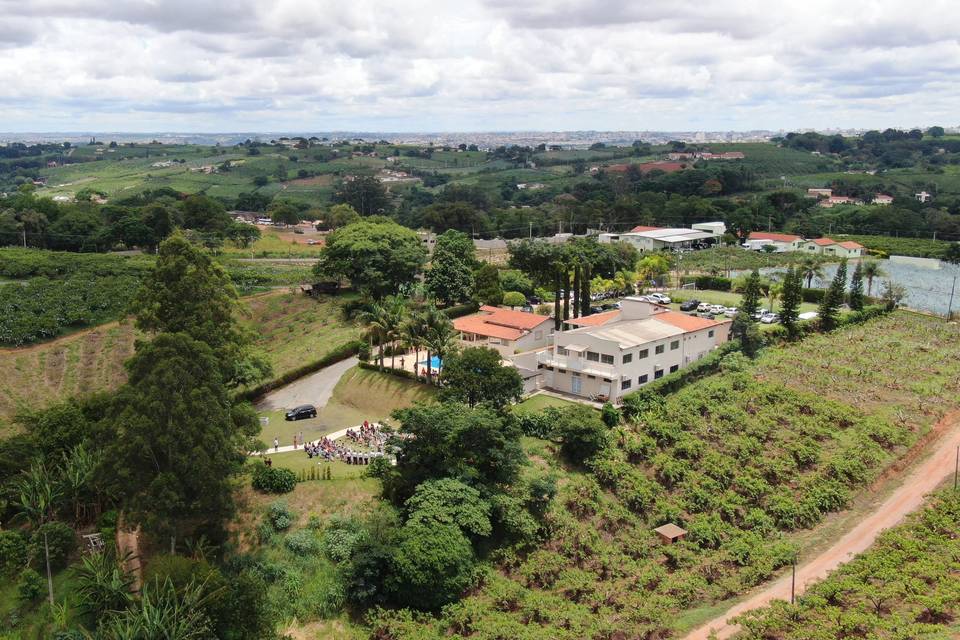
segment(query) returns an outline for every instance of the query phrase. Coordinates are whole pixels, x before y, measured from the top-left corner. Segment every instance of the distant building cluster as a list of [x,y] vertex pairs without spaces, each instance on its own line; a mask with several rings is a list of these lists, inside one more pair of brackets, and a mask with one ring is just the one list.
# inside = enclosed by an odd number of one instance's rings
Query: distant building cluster
[[697,249],[718,242],[726,232],[726,225],[722,222],[706,222],[692,225],[688,228],[664,228],[649,226],[637,226],[624,233],[601,233],[598,239],[600,243],[623,242],[632,245],[639,251],[644,252],[666,250]]
[[702,160],[738,160],[745,159],[745,154],[741,152],[731,152],[713,153],[706,151],[691,151],[687,152],[673,152],[667,154],[668,159],[672,161],[680,161],[687,160],[691,161]]
[[865,252],[865,247],[857,242],[851,241],[838,242],[830,238],[805,239],[798,235],[757,231],[750,233],[747,239],[743,244],[744,248],[760,251],[767,246],[774,247],[774,252],[783,252],[796,251],[813,254],[829,255],[841,258],[854,258],[863,256]]
[[[832,189],[828,188],[807,188],[806,197],[818,199],[818,206],[825,208],[832,208],[833,206],[846,204],[851,205],[861,206],[866,203],[862,200],[847,196],[834,195]],[[871,199],[870,204],[883,206],[892,204],[895,198],[888,194],[881,193],[876,195]],[[933,198],[931,194],[925,191],[922,191],[913,195],[919,202],[926,202]]]

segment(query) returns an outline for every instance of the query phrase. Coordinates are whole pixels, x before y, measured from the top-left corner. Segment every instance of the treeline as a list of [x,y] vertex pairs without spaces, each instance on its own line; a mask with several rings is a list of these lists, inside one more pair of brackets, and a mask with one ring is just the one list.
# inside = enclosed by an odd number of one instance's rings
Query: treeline
[[246,246],[258,238],[261,232],[253,226],[234,222],[221,202],[203,195],[184,195],[168,188],[145,192],[104,205],[94,203],[95,193],[78,194],[79,200],[75,203],[62,203],[36,196],[31,185],[24,185],[16,194],[0,201],[0,245],[22,245],[28,247],[81,252],[100,252],[118,248],[142,248],[151,251],[176,228],[187,229],[192,238],[208,247],[217,247],[229,240],[240,246]]
[[942,127],[930,127],[926,132],[916,129],[906,131],[889,128],[883,131],[870,130],[856,138],[846,138],[838,134],[828,136],[813,132],[801,133],[789,133],[782,138],[776,138],[772,140],[788,148],[814,152],[835,154],[849,164],[864,164],[884,168],[901,168],[923,165],[935,167],[950,164],[960,164],[960,139],[944,138],[945,133]]

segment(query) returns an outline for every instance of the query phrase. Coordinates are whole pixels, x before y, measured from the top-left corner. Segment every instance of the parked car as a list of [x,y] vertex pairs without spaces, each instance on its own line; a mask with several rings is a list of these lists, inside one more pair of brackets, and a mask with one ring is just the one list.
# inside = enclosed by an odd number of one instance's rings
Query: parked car
[[697,310],[700,303],[697,299],[692,299],[681,303],[679,307],[681,311],[693,311]]
[[315,406],[307,404],[298,406],[286,412],[285,417],[286,421],[294,421],[302,419],[315,418],[317,415],[317,410]]
[[778,314],[774,313],[766,313],[760,317],[760,322],[764,324],[773,324],[779,322],[780,319]]
[[296,234],[304,234],[304,232],[302,229],[296,228],[292,231]]
[[721,315],[725,313],[727,307],[717,304],[715,304],[710,307],[710,312],[716,315]]
[[671,299],[670,297],[660,293],[652,293],[648,294],[648,298],[652,301],[657,303],[666,305],[671,303]]
[[307,240],[307,244],[310,245],[314,245],[318,244],[318,241],[315,239],[311,238]]

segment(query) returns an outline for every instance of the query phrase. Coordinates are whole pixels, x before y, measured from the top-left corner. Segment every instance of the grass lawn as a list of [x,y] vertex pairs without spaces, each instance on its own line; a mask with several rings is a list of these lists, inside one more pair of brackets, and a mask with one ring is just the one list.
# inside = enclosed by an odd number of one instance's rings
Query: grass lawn
[[337,384],[327,405],[318,409],[317,418],[295,421],[286,421],[282,410],[262,412],[261,416],[269,418],[269,424],[261,432],[261,440],[271,447],[274,437],[279,438],[282,446],[293,444],[293,434],[302,432],[306,440],[316,440],[321,436],[345,428],[355,426],[365,421],[386,421],[394,410],[410,406],[417,402],[428,402],[436,397],[436,389],[425,384],[379,372],[354,367],[345,374]]
[[[303,228],[305,234],[295,234],[292,229],[287,230],[265,227],[260,227],[262,237],[249,247],[241,249],[234,246],[229,243],[224,244],[223,252],[233,257],[262,257],[266,255],[273,257],[293,257],[316,258],[322,247],[322,236],[311,228]],[[312,245],[306,244],[309,238],[319,240],[317,244]]]
[[359,327],[343,318],[342,304],[350,299],[347,295],[312,297],[286,291],[276,291],[244,299],[251,313],[243,321],[257,336],[256,343],[266,354],[273,367],[275,376],[321,358],[332,349],[358,337],[360,333]]
[[537,394],[522,401],[512,407],[514,412],[535,412],[540,411],[549,407],[572,407],[578,405],[575,402],[543,394]]
[[[311,459],[301,451],[275,454],[268,453],[267,457],[271,458],[273,467],[280,467],[289,469],[298,474],[302,471],[307,472],[312,468],[317,468],[319,473],[329,466],[333,480],[343,480],[363,478],[366,467],[359,465],[351,465],[338,461],[322,461],[315,458]],[[255,458],[251,458],[251,463],[259,461]]]

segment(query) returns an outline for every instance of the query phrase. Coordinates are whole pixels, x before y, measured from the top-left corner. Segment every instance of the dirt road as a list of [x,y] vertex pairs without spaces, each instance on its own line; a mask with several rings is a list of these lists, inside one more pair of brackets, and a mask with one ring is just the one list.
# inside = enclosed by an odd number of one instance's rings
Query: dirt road
[[[960,416],[954,413],[944,418],[935,428],[943,434],[932,442],[932,454],[907,473],[901,485],[874,511],[828,549],[796,569],[796,594],[801,594],[807,585],[822,579],[839,565],[867,549],[882,531],[898,524],[907,515],[923,505],[925,496],[934,490],[946,477],[954,472],[957,450],[960,445]],[[686,640],[707,640],[712,630],[718,640],[729,638],[739,630],[739,625],[729,624],[727,620],[744,612],[764,606],[774,599],[790,600],[791,576],[788,574],[729,610],[721,616],[696,629],[686,636]]]
[[337,383],[344,374],[358,362],[355,357],[336,363],[288,384],[269,393],[257,403],[257,410],[287,409],[304,404],[311,404],[319,409],[327,404]]

